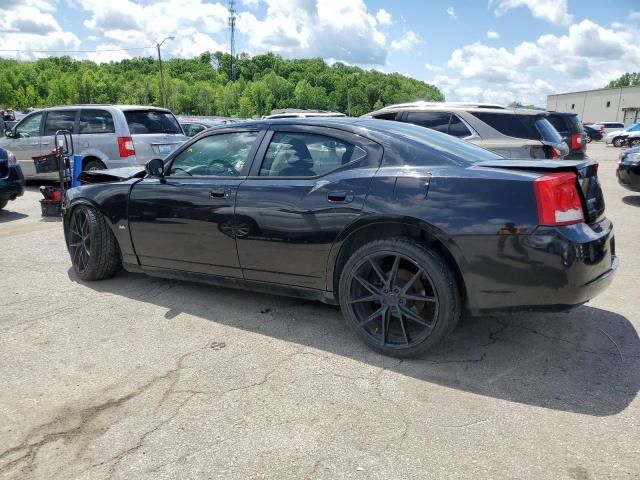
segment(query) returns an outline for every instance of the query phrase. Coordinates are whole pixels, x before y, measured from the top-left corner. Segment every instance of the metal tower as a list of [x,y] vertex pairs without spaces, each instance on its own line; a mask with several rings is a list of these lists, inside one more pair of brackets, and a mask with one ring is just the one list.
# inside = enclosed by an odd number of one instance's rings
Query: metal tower
[[234,64],[235,56],[235,36],[236,16],[236,12],[234,4],[234,0],[229,0],[229,12],[228,23],[230,30],[230,44],[231,66],[231,81],[235,81],[235,62]]

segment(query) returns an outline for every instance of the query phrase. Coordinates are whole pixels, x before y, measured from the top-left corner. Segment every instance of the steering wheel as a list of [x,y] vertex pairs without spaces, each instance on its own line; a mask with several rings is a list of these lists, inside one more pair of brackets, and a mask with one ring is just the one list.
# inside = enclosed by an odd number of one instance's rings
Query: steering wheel
[[226,172],[232,176],[236,176],[237,172],[232,164],[222,159],[213,159],[207,166],[207,170],[211,170],[213,165],[219,166],[219,170],[215,174],[221,174],[222,172]]
[[193,174],[189,172],[189,171],[184,168],[179,166],[176,166],[172,168],[173,172],[175,172],[179,170],[184,172],[185,173],[190,176],[193,176]]

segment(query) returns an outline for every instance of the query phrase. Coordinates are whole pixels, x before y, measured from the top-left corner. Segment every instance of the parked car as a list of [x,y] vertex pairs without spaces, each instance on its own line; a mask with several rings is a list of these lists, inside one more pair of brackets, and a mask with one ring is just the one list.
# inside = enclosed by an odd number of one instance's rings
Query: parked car
[[276,113],[261,117],[264,119],[291,118],[298,118],[321,117],[346,117],[346,115],[342,113],[338,112],[334,112],[319,110],[286,109],[281,110]]
[[610,283],[617,266],[611,221],[604,216],[604,204],[595,161],[546,161],[510,160],[451,136],[405,123],[363,119],[313,118],[246,122],[207,131],[187,142],[164,160],[153,159],[143,168],[81,173],[84,185],[66,191],[64,199],[64,232],[74,271],[82,281],[112,277],[122,265],[126,270],[320,300],[340,306],[348,324],[371,347],[391,356],[408,357],[427,351],[453,329],[464,309],[474,314],[503,310],[565,310],[593,298]]
[[567,145],[570,151],[564,159],[581,160],[586,157],[587,143],[587,135],[584,128],[580,122],[576,113],[564,112],[557,112],[553,111],[548,113],[547,119],[559,133]]
[[636,123],[625,128],[618,130],[614,130],[609,132],[604,136],[604,140],[606,144],[612,144],[616,147],[622,147],[626,145],[628,135],[632,132],[640,132],[640,123]]
[[591,143],[593,141],[598,141],[602,140],[603,136],[602,132],[600,129],[596,129],[592,127],[587,125],[583,125],[584,130],[587,136],[587,140],[586,138],[587,143]]
[[20,167],[17,162],[14,154],[4,148],[0,148],[0,210],[6,207],[8,202],[14,200],[18,197],[23,195],[25,180]]
[[640,192],[640,146],[623,151],[619,157],[618,166],[616,174],[620,185],[629,190],[636,192]]
[[546,113],[542,111],[511,109],[490,104],[473,104],[422,102],[413,102],[404,104],[392,105],[365,115],[362,117],[396,121],[414,124],[445,133],[463,139],[508,158],[561,159],[569,154],[569,149],[555,129],[546,118]]
[[208,129],[223,126],[235,122],[234,120],[225,118],[215,119],[181,117],[177,117],[179,122],[187,137],[192,137]]
[[620,122],[595,122],[588,125],[593,128],[602,130],[603,135],[616,131],[624,129],[625,127],[624,123]]
[[91,105],[70,106],[49,108],[31,113],[24,118],[14,127],[6,132],[6,138],[0,139],[0,146],[9,149],[14,152],[26,178],[57,178],[57,174],[36,174],[32,158],[50,152],[54,147],[54,136],[56,131],[64,129],[72,132],[74,151],[83,156],[83,170],[92,170],[144,164],[148,159],[166,156],[186,140],[186,136],[173,114],[168,110],[155,107],[141,106]]

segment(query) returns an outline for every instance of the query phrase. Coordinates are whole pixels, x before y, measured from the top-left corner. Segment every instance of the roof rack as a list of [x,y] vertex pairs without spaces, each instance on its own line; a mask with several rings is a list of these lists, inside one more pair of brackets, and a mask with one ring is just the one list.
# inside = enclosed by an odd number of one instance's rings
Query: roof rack
[[417,102],[412,102],[389,105],[383,108],[386,109],[399,109],[432,107],[452,107],[475,108],[498,109],[507,109],[509,108],[502,105],[490,103],[470,102],[438,102],[416,101]]

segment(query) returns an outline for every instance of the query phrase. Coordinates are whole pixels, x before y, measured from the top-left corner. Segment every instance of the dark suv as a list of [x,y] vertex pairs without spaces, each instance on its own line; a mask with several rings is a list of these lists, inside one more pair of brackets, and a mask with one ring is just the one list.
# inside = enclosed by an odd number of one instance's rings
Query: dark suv
[[556,130],[546,119],[546,112],[536,110],[512,109],[492,104],[444,102],[414,102],[405,104],[391,105],[365,115],[364,117],[404,122],[421,126],[457,137],[489,150],[506,158],[561,159],[569,153],[569,149]]
[[586,157],[587,141],[587,135],[584,128],[580,122],[576,113],[560,112],[549,112],[547,119],[556,129],[570,149],[570,152],[566,159],[581,160]]

